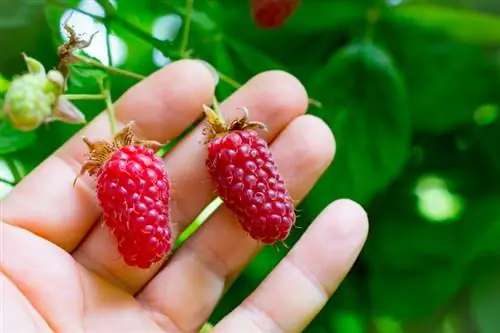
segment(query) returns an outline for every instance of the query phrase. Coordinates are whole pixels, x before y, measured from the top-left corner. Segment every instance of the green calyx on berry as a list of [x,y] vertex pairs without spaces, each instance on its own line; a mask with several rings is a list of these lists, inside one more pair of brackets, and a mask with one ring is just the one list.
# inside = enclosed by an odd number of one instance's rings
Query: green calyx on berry
[[203,104],[203,110],[207,119],[206,125],[203,130],[203,133],[208,141],[226,134],[232,131],[238,130],[257,129],[267,131],[266,125],[260,122],[249,120],[249,110],[245,107],[239,109],[243,111],[243,115],[233,120],[229,123],[226,122],[220,111],[216,102],[213,102],[213,108]]
[[81,169],[80,175],[83,175],[86,171],[91,176],[95,176],[99,170],[109,159],[114,152],[126,146],[140,146],[151,149],[155,152],[159,150],[162,146],[162,144],[156,141],[150,140],[144,140],[138,139],[132,130],[133,122],[129,122],[121,131],[116,134],[111,142],[104,140],[99,140],[92,142],[85,137],[81,138],[88,147],[89,151],[86,160]]
[[22,54],[27,65],[28,72],[14,78],[6,91],[3,111],[10,119],[14,127],[23,131],[29,131],[37,129],[42,124],[57,120],[68,123],[78,124],[85,123],[85,116],[71,103],[62,95],[64,91],[64,77],[59,71],[55,70],[46,71],[43,65],[35,59]]

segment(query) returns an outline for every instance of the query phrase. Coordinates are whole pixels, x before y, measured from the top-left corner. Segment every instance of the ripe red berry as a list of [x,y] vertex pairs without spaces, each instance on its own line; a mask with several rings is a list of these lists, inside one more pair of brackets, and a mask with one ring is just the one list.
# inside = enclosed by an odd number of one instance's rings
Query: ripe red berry
[[252,15],[253,19],[259,27],[271,29],[281,27],[284,23],[293,13],[297,8],[301,1],[302,0],[251,0]]
[[92,143],[84,139],[90,149],[89,157],[82,170],[96,176],[97,180],[96,192],[98,200],[103,211],[103,218],[106,225],[110,228],[118,243],[117,247],[125,262],[130,266],[136,266],[140,268],[148,268],[153,264],[159,261],[169,253],[172,247],[171,227],[169,221],[169,182],[165,172],[163,162],[159,157],[155,156],[153,147],[159,145],[155,142],[135,140],[129,125],[110,143],[103,141]]
[[283,180],[276,165],[272,154],[265,140],[261,138],[251,127],[263,127],[262,124],[248,121],[247,115],[234,121],[228,126],[220,122],[220,117],[209,113],[214,111],[207,108],[208,118],[211,123],[207,129],[208,140],[208,153],[206,164],[209,173],[216,187],[217,192],[226,205],[238,219],[243,229],[247,231],[251,237],[267,244],[272,244],[278,241],[283,241],[287,238],[296,219],[293,202],[287,191]]

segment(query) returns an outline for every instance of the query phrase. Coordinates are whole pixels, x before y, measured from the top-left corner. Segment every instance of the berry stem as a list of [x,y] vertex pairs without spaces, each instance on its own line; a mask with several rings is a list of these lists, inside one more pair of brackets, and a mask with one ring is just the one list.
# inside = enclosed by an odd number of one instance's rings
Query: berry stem
[[219,120],[222,124],[226,125],[225,119],[224,118],[220,110],[219,102],[218,101],[215,95],[214,95],[212,99],[213,107],[213,109],[215,113],[219,119]]
[[189,41],[189,37],[191,21],[191,15],[192,13],[194,0],[186,0],[186,12],[184,22],[184,26],[182,38],[179,53],[181,58],[185,58],[186,56],[186,52]]
[[95,60],[82,55],[76,54],[74,54],[73,57],[83,62],[93,66],[104,70],[109,73],[123,76],[133,78],[139,80],[143,80],[146,76],[136,73],[121,69],[112,67],[111,66],[107,66]]
[[106,98],[106,96],[102,94],[64,94],[62,96],[69,100],[102,100]]
[[111,94],[109,90],[105,91],[106,96],[105,100],[110,123],[111,133],[114,137],[116,135],[117,131],[117,124],[114,107],[111,97]]
[[221,81],[224,82],[232,87],[236,89],[238,89],[243,85],[241,84],[232,78],[225,74],[217,70],[217,72]]
[[108,20],[107,19],[105,23],[106,33],[106,46],[107,52],[108,66],[111,68],[113,68],[111,45],[110,30],[110,25]]
[[104,87],[104,83],[100,80],[98,81],[101,91],[101,95],[105,97],[104,98],[106,105],[106,111],[107,111],[110,124],[110,128],[112,136],[115,136],[117,132],[117,123],[113,104],[109,85],[108,86],[107,88]]
[[228,127],[226,122],[220,110],[218,102],[214,94],[212,101],[212,108],[205,105],[203,105],[203,110],[211,127],[215,133],[222,133],[226,131]]

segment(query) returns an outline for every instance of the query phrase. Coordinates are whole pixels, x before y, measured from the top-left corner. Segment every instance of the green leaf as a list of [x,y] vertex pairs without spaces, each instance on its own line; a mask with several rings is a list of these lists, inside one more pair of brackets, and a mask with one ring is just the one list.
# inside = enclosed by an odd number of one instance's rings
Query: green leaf
[[[226,44],[221,38],[213,44],[213,56],[214,60],[213,64],[220,72],[229,77],[236,80],[236,68],[233,61],[228,52],[228,48]],[[230,96],[236,89],[236,88],[229,85],[219,80],[219,83],[217,87],[217,90],[219,94],[218,98],[222,100]]]
[[480,333],[497,333],[500,326],[500,318],[498,315],[498,301],[500,298],[500,271],[498,268],[498,261],[494,261],[489,264],[487,269],[483,271],[481,275],[476,278],[472,287],[470,298],[470,306],[471,314]]
[[4,154],[14,152],[28,147],[34,143],[36,137],[34,132],[23,132],[18,130],[13,127],[11,123],[6,119],[2,119],[4,120],[0,120],[0,154]]
[[461,9],[457,9],[448,7],[431,4],[419,4],[417,5],[406,5],[395,7],[394,14],[398,17],[411,21],[426,29],[431,29],[443,32],[454,38],[462,40],[466,42],[483,45],[495,45],[500,43],[500,17],[498,16]]
[[10,85],[10,81],[5,78],[1,75],[0,76],[0,94],[1,94],[5,93],[8,89]]
[[365,203],[369,201],[399,175],[407,159],[410,146],[410,115],[407,108],[405,85],[388,54],[375,45],[363,42],[354,42],[333,55],[326,66],[317,72],[315,78],[308,85],[308,90],[315,92],[315,97],[323,103],[324,108],[320,110],[311,110],[326,121],[333,131],[337,144],[335,161],[306,200],[305,211],[314,216],[322,210],[328,203],[337,198],[346,197]]
[[250,74],[252,76],[264,71],[273,70],[286,70],[286,68],[276,60],[271,57],[264,52],[253,46],[248,45],[233,38],[224,38],[227,44],[229,49],[234,53],[233,61],[241,63],[241,64]]
[[28,1],[0,1],[0,29],[15,28],[19,28],[30,24],[33,17],[45,5],[45,0],[32,0]]
[[[498,244],[500,237],[500,196],[484,196],[469,198],[465,201],[463,210],[454,223],[446,224],[434,224],[425,219],[425,211],[416,211],[422,208],[417,205],[417,198],[410,199],[410,193],[404,194],[405,188],[398,187],[387,191],[387,198],[378,202],[380,210],[372,210],[371,219],[377,224],[371,228],[370,236],[366,244],[363,256],[368,262],[374,262],[379,266],[394,269],[425,269],[428,265],[444,263],[453,263],[464,266],[471,265],[480,258],[500,255]],[[445,204],[441,203],[440,209],[446,209]],[[437,193],[435,200],[442,194]],[[437,192],[435,188],[428,191]],[[395,205],[395,197],[399,198]],[[385,207],[393,207],[390,211]],[[472,183],[475,179],[468,178]]]
[[367,332],[366,327],[366,320],[363,316],[356,312],[340,311],[335,311],[332,315],[330,321],[330,327],[333,332],[342,332],[359,333],[363,333]]
[[458,266],[447,263],[442,263],[438,265],[427,265],[425,269],[401,270],[392,270],[385,267],[377,267],[377,263],[373,262],[369,271],[369,280],[370,302],[374,316],[390,317],[394,319],[405,321],[426,318],[451,301],[454,295],[461,290],[467,278],[467,267]]
[[302,1],[296,11],[285,24],[285,29],[298,33],[321,33],[325,31],[348,26],[357,23],[363,23],[367,7],[367,4],[362,1],[345,1],[317,0],[315,1]]
[[387,17],[377,25],[377,41],[390,50],[398,66],[404,74],[407,86],[409,103],[411,110],[413,126],[416,130],[436,133],[440,133],[451,130],[472,122],[474,112],[479,106],[499,100],[500,82],[496,71],[498,67],[494,60],[480,47],[452,39],[444,33],[420,27],[413,22],[403,18]]

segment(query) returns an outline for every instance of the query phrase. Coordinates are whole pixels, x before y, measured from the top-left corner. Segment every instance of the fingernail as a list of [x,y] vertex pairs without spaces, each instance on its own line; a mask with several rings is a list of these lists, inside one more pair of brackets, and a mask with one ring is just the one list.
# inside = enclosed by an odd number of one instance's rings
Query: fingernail
[[215,85],[217,85],[219,82],[219,76],[217,71],[211,64],[204,60],[199,59],[195,59],[198,61],[206,67],[211,73],[214,80]]

